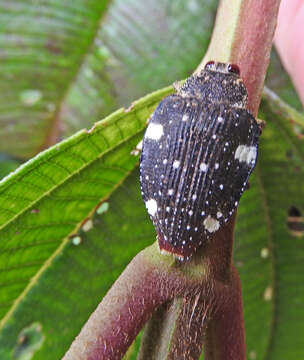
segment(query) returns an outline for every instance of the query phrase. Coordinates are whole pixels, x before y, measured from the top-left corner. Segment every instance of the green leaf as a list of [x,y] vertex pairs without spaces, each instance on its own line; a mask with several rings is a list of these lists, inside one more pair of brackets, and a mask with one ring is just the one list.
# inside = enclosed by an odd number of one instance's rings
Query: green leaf
[[29,1],[12,1],[0,0],[0,24],[1,70],[0,89],[1,94],[0,105],[0,123],[1,127],[0,142],[0,151],[9,153],[22,158],[27,158],[36,153],[50,142],[49,137],[56,136],[59,126],[57,116],[70,85],[73,81],[93,41],[101,19],[108,4],[108,0],[76,0],[70,3],[59,0],[48,0],[43,2]]
[[61,358],[87,318],[89,314],[93,311],[113,282],[136,253],[155,240],[155,232],[152,224],[149,220],[139,190],[139,177],[137,168],[107,200],[108,210],[101,214],[95,213],[92,219],[93,225],[91,229],[87,231],[79,230],[78,235],[82,242],[73,245],[73,238],[69,241],[59,257],[52,263],[36,286],[26,295],[0,334],[0,360],[10,359],[9,355],[17,342],[19,332],[27,324],[33,321],[38,321],[42,325],[45,338],[44,343],[33,359],[55,360]]
[[[125,105],[147,93],[169,84],[190,74],[199,62],[208,44],[217,4],[217,0],[209,0],[202,3],[198,0],[184,1],[155,0],[143,3],[139,0],[118,0],[111,2],[107,0],[76,0],[68,6],[57,0],[48,0],[38,6],[35,1],[8,2],[0,0],[1,19],[0,40],[3,49],[0,88],[2,95],[0,102],[1,123],[0,150],[22,158],[28,158],[56,141],[61,134],[69,135],[84,127],[89,127],[95,122],[107,115],[119,106]],[[109,15],[101,21],[110,2]]]
[[100,27],[91,50],[81,68],[63,104],[60,118],[64,126],[64,134],[68,135],[85,126],[89,126],[94,122],[105,116],[117,106],[126,106],[132,101],[148,93],[172,83],[177,80],[186,78],[196,67],[207,48],[212,28],[217,4],[216,0],[210,0],[202,2],[198,0],[185,1],[181,0],[158,0],[141,2],[141,0],[114,0]]
[[52,262],[55,256],[59,254],[68,241],[68,236],[76,232],[82,225],[84,219],[89,216],[99,203],[108,197],[121,183],[138,162],[138,157],[130,154],[142,137],[147,119],[160,99],[172,91],[170,87],[154,93],[134,103],[130,111],[120,110],[98,123],[89,131],[84,130],[40,154],[0,182],[0,285],[0,316],[2,320],[1,326],[5,325],[16,306],[38,280],[40,275]]
[[[141,92],[133,95],[142,96],[142,91],[146,92],[151,91],[183,78],[192,73],[206,51],[211,33],[218,1],[210,0],[203,1],[195,0],[188,1],[178,0],[174,1],[166,0],[147,1],[143,2],[139,0],[120,0],[114,2],[107,15],[102,32],[103,41],[116,61],[120,65],[109,69],[112,75],[123,74],[124,78]],[[131,100],[128,96],[129,88],[118,89],[127,103]]]
[[[296,235],[290,231],[288,224],[288,212],[292,206],[304,214],[304,187],[303,183],[304,167],[304,143],[296,135],[291,124],[281,111],[276,102],[275,111],[264,101],[261,108],[261,117],[268,122],[261,138],[261,142],[258,165],[250,179],[250,190],[245,193],[241,201],[238,213],[236,232],[235,261],[241,276],[244,299],[247,351],[248,359],[299,359],[304,357],[303,337],[304,331],[304,275],[303,271],[304,251],[303,231]],[[304,129],[304,116],[297,113],[298,117],[301,121]],[[282,105],[286,111],[286,106]]]
[[33,355],[41,346],[44,340],[44,336],[42,332],[42,326],[38,323],[34,323],[29,326],[25,328],[20,332],[16,346],[13,353],[13,358],[17,360],[28,360],[32,359]]

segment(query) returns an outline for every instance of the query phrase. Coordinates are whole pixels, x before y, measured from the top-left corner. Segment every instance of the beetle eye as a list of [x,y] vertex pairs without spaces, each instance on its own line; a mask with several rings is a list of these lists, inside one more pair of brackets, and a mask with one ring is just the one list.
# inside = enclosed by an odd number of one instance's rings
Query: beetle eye
[[206,63],[205,68],[206,69],[211,69],[215,63],[215,61],[210,61]]
[[238,66],[239,65],[233,64],[229,64],[228,67],[228,72],[238,74],[236,75],[240,75],[240,70]]

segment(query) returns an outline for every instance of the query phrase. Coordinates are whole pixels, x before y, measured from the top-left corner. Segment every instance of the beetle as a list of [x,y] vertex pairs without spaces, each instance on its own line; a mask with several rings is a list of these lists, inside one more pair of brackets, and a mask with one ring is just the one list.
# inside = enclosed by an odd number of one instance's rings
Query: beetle
[[140,162],[140,171],[141,193],[150,217],[155,227],[160,250],[171,253],[180,260],[188,260],[200,245],[206,244],[231,217],[237,208],[240,198],[247,186],[248,179],[256,164],[258,152],[258,145],[261,129],[256,120],[247,109],[248,95],[237,65],[210,61],[200,73],[190,76],[175,93],[164,98],[157,107],[151,117],[143,139],[143,147]]

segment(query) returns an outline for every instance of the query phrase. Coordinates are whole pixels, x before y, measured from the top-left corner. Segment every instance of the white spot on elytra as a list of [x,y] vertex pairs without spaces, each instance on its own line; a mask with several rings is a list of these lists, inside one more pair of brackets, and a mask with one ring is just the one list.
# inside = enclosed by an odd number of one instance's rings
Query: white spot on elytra
[[188,114],[184,114],[182,118],[182,121],[188,121],[189,119],[189,115]]
[[193,211],[191,210],[188,212],[189,216],[192,216],[193,215]]
[[163,130],[163,126],[160,124],[150,123],[147,129],[145,134],[145,138],[146,138],[157,141],[162,137],[164,133]]
[[204,221],[203,224],[206,230],[207,230],[212,233],[218,230],[220,226],[219,221],[213,218],[209,215],[208,216]]
[[190,225],[187,225],[186,229],[189,230],[190,230]]
[[197,196],[195,193],[192,197],[193,200],[196,200]]
[[215,163],[215,169],[218,169],[219,167],[219,163]]
[[180,165],[180,161],[176,160],[173,162],[173,168],[177,169]]
[[219,116],[217,120],[219,121],[217,122],[221,122],[220,123],[224,121],[223,117]]
[[173,189],[169,189],[168,191],[168,195],[173,195],[174,192]]
[[211,137],[214,139],[216,139],[216,134],[215,134]]
[[223,215],[219,210],[217,213],[217,217],[218,219],[222,217]]
[[200,166],[200,170],[204,172],[206,172],[207,168],[207,164],[205,163],[201,163]]
[[219,187],[222,191],[224,187],[223,184],[220,184]]
[[248,164],[255,162],[257,155],[257,150],[255,146],[239,145],[236,150],[235,153],[235,159],[239,160],[241,162],[245,162]]
[[151,199],[147,201],[146,202],[145,204],[148,212],[151,216],[154,216],[157,211],[157,202],[153,199]]
[[167,164],[167,159],[164,159],[163,162],[164,165]]
[[168,212],[170,211],[170,207],[168,205],[166,208],[167,213]]

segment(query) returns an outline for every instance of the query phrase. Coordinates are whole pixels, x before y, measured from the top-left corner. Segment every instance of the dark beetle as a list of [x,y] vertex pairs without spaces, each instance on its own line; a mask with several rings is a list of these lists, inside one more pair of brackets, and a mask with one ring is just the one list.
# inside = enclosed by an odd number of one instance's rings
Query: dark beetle
[[161,101],[151,118],[143,140],[143,148],[140,165],[141,192],[149,214],[156,229],[160,249],[173,254],[180,259],[188,259],[200,245],[204,244],[232,216],[247,185],[248,179],[256,163],[259,138],[261,131],[255,119],[246,108],[248,99],[247,90],[240,76],[238,67],[234,65],[214,62],[208,62],[201,74],[189,77],[181,88],[177,90],[177,94],[171,95]]

